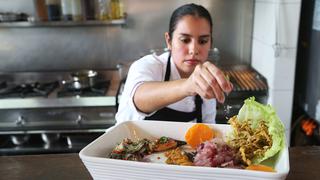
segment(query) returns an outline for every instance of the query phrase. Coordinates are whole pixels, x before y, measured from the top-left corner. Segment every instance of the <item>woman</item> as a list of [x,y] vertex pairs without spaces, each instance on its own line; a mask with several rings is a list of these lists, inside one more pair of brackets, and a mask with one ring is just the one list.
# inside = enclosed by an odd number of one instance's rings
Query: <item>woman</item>
[[233,87],[223,74],[215,65],[207,61],[209,51],[212,45],[212,22],[210,14],[204,7],[194,4],[188,4],[180,7],[174,11],[171,17],[169,27],[169,32],[165,32],[165,39],[169,52],[163,54],[159,56],[154,55],[148,55],[140,59],[132,64],[129,70],[126,82],[116,117],[117,123],[130,120],[155,120],[190,122],[196,119],[198,122],[215,123],[216,107],[216,100],[223,104],[225,98],[224,93],[230,93]]

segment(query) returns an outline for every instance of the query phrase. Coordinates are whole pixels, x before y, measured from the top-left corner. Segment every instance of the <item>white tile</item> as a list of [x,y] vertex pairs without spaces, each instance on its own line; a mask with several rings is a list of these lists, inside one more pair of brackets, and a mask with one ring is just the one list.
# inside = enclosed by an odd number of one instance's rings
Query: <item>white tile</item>
[[282,46],[287,47],[297,47],[298,33],[299,26],[300,12],[301,4],[299,3],[283,3],[285,4],[280,4],[280,13],[279,18],[280,16],[279,25],[279,41]]
[[256,2],[268,3],[272,4],[270,3],[299,3],[303,0],[256,0]]
[[[255,5],[254,16],[253,33],[253,37],[269,45],[273,45],[277,42],[281,44],[284,47],[296,47],[297,45],[298,30],[300,13],[301,1],[275,1],[256,1]],[[278,37],[276,41],[276,32]]]
[[269,87],[271,83],[272,84],[273,84],[275,71],[275,63],[274,50],[271,45],[267,45],[256,39],[253,39],[252,52],[251,66],[255,69],[265,77],[266,77]]
[[254,16],[253,33],[253,37],[256,39],[260,40],[260,41],[270,45],[274,44],[275,40],[275,16],[274,18],[275,11],[274,4],[270,3],[260,2],[256,2],[255,5]]
[[279,58],[276,58],[274,74],[274,79],[272,83],[269,87],[273,89],[280,90],[293,90],[294,86],[295,73],[296,63],[296,57],[297,49],[281,49]]

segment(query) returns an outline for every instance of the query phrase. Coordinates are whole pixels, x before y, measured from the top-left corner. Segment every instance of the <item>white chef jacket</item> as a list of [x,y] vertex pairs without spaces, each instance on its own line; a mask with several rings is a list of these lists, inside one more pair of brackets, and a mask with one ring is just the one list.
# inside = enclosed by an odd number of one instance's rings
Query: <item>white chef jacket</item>
[[[138,110],[135,106],[133,101],[133,97],[138,86],[145,82],[152,81],[164,81],[165,74],[169,51],[158,56],[155,54],[151,54],[143,57],[132,64],[129,70],[123,92],[120,98],[120,102],[116,118],[117,124],[124,121],[139,120],[144,120],[145,117],[154,114],[156,111],[149,114],[146,114]],[[202,122],[207,123],[215,123],[216,109],[216,99],[203,99],[202,108]],[[166,107],[176,110],[186,112],[191,112],[195,111],[195,96],[189,96],[185,98]],[[181,79],[180,75],[172,59],[170,61],[171,71],[170,76],[170,80],[176,80]]]

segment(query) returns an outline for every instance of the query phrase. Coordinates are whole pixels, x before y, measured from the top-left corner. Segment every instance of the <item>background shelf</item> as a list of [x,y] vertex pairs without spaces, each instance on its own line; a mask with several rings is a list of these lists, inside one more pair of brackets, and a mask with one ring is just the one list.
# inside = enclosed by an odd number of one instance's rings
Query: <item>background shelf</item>
[[89,21],[56,21],[36,22],[28,22],[30,21],[24,22],[0,22],[0,27],[7,27],[5,28],[18,27],[24,28],[31,27],[65,27],[84,26],[109,26],[126,25],[126,19],[118,19],[114,20],[110,20],[102,21],[97,20]]

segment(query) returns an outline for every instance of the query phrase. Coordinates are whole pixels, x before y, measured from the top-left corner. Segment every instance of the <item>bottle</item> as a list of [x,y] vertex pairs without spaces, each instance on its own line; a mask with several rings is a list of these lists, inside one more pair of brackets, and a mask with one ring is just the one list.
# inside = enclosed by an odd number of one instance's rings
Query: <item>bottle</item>
[[215,47],[215,48],[211,50],[209,55],[212,59],[215,65],[219,65],[220,59],[220,53],[219,49]]
[[81,2],[83,2],[82,6],[83,14],[85,20],[94,20],[95,18],[95,1],[93,0],[84,0]]
[[46,21],[48,20],[48,16],[46,6],[45,0],[34,0],[35,10],[36,8],[37,20],[40,21]]
[[71,0],[72,8],[72,17],[73,21],[82,21],[83,19],[82,8],[82,4],[81,0]]
[[60,0],[46,0],[47,11],[48,15],[48,20],[51,21],[57,21],[61,20],[61,11]]
[[62,14],[63,20],[67,21],[71,21],[72,19],[72,1],[70,0],[61,0],[61,4]]
[[96,3],[96,19],[101,20],[101,21],[108,20],[109,18],[109,8],[110,0],[97,0]]
[[120,11],[120,1],[118,0],[111,0],[110,5],[110,12],[111,10],[110,14],[110,18],[113,19],[119,19],[121,18]]

